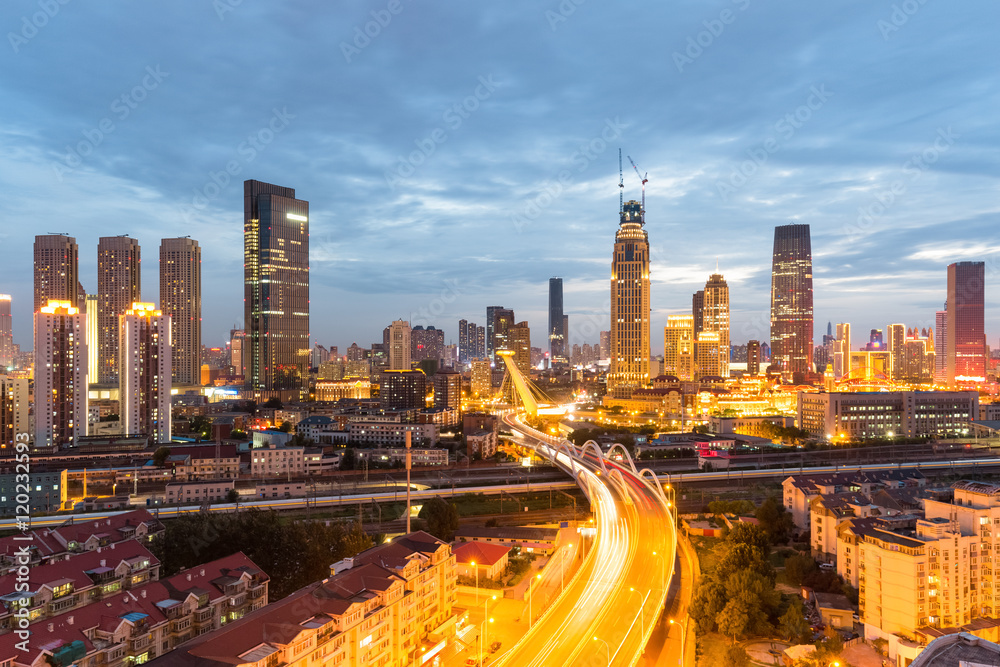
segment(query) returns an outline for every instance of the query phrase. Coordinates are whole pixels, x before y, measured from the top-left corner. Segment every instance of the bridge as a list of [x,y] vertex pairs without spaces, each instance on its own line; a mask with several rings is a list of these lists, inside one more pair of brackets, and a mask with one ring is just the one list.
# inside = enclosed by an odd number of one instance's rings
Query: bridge
[[648,469],[637,469],[628,451],[618,443],[606,455],[593,440],[579,447],[533,428],[526,420],[543,410],[531,386],[508,354],[503,356],[509,380],[522,407],[499,412],[502,421],[519,436],[520,442],[562,469],[582,490],[591,502],[596,532],[578,572],[546,612],[517,643],[493,664],[509,667],[541,667],[547,665],[587,665],[602,664],[631,667],[639,662],[663,608],[674,568],[676,549],[676,511],[656,475]]

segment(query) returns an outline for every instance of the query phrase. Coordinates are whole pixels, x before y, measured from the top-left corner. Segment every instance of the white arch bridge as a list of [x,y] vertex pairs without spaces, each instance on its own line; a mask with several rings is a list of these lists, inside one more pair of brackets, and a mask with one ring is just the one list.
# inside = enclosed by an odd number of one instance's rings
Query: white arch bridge
[[507,367],[507,380],[514,386],[521,408],[500,411],[499,415],[521,444],[550,460],[573,478],[590,500],[594,513],[594,532],[576,576],[568,582],[563,592],[534,624],[528,633],[493,664],[515,667],[610,665],[630,667],[638,662],[662,611],[674,568],[676,549],[675,507],[651,470],[637,468],[626,448],[617,443],[605,454],[593,440],[579,448],[566,440],[543,433],[528,424],[525,417],[538,415],[539,403],[530,383],[514,365],[512,356],[502,355]]

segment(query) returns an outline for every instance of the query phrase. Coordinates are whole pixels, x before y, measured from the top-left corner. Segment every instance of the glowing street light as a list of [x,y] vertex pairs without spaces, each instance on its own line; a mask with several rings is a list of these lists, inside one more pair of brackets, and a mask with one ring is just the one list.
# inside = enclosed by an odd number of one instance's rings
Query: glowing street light
[[594,635],[593,640],[598,641],[604,644],[606,649],[607,649],[608,661],[607,660],[608,667],[610,667],[611,661],[610,646],[606,641],[601,639]]

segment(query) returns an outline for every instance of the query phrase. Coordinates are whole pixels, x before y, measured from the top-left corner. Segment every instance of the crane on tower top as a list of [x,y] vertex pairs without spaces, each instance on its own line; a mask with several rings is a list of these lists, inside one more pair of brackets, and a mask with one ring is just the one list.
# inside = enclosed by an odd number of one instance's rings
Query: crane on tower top
[[645,186],[648,181],[647,177],[648,173],[644,174],[640,174],[639,170],[636,164],[629,155],[628,158],[641,182],[642,189],[641,206],[642,213],[644,218],[645,208]]

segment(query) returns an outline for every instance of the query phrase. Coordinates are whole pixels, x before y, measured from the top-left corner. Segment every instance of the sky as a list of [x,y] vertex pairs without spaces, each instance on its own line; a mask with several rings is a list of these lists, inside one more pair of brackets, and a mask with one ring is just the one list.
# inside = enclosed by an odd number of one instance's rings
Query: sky
[[[142,298],[157,302],[159,239],[190,234],[203,248],[203,342],[219,346],[242,321],[242,180],[250,178],[285,185],[310,202],[311,328],[314,340],[328,346],[370,345],[395,318],[440,328],[456,343],[459,318],[484,324],[486,305],[504,305],[530,324],[536,347],[544,336],[549,277],[563,277],[571,343],[595,342],[608,326],[611,252],[618,221],[618,148],[647,175],[646,224],[652,250],[652,349],[661,352],[667,315],[689,311],[691,296],[718,267],[730,286],[733,343],[768,338],[770,267],[774,225],[806,222],[812,232],[816,339],[830,322],[850,321],[856,334],[894,322],[930,327],[946,296],[946,264],[957,261],[986,261],[986,340],[996,348],[1000,334],[1000,134],[997,127],[1000,5],[993,0],[869,0],[816,3],[753,0],[421,2],[414,0],[273,3],[259,0],[209,0],[162,3],[85,3],[79,0],[4,0],[0,16],[0,293],[12,293],[15,341],[30,349],[33,235],[66,232],[79,242],[81,283],[95,292],[97,238],[125,234],[138,238],[143,252]],[[640,198],[640,178],[624,158],[625,198]]]

